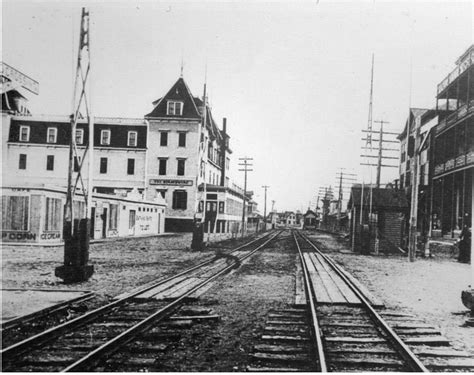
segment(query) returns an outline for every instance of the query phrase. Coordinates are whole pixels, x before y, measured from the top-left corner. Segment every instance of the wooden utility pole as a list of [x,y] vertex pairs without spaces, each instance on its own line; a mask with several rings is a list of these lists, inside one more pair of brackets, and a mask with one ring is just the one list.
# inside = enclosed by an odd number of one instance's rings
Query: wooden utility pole
[[264,194],[264,231],[266,231],[267,227],[266,209],[267,203],[267,190],[270,186],[265,185],[261,187],[264,188],[265,193]]
[[[66,283],[72,283],[86,281],[93,273],[94,269],[92,265],[88,265],[89,255],[89,244],[91,229],[92,195],[93,191],[93,158],[94,136],[94,122],[90,94],[91,85],[90,80],[91,71],[90,56],[90,20],[89,11],[82,7],[79,45],[72,105],[70,135],[68,182],[64,212],[63,232],[64,246],[64,265],[55,268],[55,275],[60,278]],[[88,143],[81,155],[76,143],[76,130],[82,109],[85,109],[88,126]],[[78,212],[79,217],[74,217],[74,203],[78,186],[80,185],[85,208],[85,212]],[[87,185],[84,181],[83,177],[85,173],[84,161],[88,154]]]
[[248,168],[254,166],[248,162],[253,161],[253,158],[243,157],[245,158],[240,158],[238,159],[242,162],[238,165],[244,168],[238,170],[244,172],[244,191],[243,198],[242,219],[242,237],[244,237],[245,227],[246,200],[247,198],[246,194],[247,190],[247,172],[252,171],[254,170]]
[[341,212],[343,196],[343,189],[348,186],[343,184],[351,181],[355,182],[357,180],[354,178],[357,174],[343,172],[343,168],[341,168],[339,173],[336,177],[338,181],[337,181],[339,185],[338,198],[338,202],[337,223],[338,229],[340,229],[340,224]]
[[[414,154],[411,165],[411,198],[410,215],[409,238],[409,259],[411,263],[415,261],[417,242],[417,225],[418,203],[419,178],[420,136],[420,117],[415,117],[415,137]],[[407,139],[409,139],[409,126],[408,124]]]
[[[193,230],[193,234],[191,246],[192,249],[198,251],[202,250],[204,246],[204,232],[206,216],[207,198],[207,194],[206,173],[208,142],[205,133],[207,121],[206,119],[207,111],[207,96],[206,92],[207,80],[207,67],[206,65],[205,77],[203,89],[203,106],[201,127],[199,127],[198,138],[198,174],[196,178],[196,187],[197,185],[196,193],[195,216],[195,220]],[[196,218],[196,214],[199,210],[199,203],[200,205],[198,183],[200,175],[202,175],[203,186],[202,199],[203,204],[200,223]],[[210,235],[209,232],[210,224],[208,227],[207,243],[209,240]],[[206,162],[204,160],[206,156]]]

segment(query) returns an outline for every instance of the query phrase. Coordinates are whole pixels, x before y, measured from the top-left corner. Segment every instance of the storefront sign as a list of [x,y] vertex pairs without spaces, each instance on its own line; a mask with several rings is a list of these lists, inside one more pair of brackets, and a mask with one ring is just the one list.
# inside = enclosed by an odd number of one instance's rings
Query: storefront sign
[[149,185],[161,185],[180,186],[190,186],[194,185],[192,180],[188,180],[168,179],[150,179],[149,183],[151,184]]
[[42,233],[40,236],[41,240],[56,240],[61,238],[60,232],[51,232],[49,233]]
[[5,240],[12,241],[32,241],[36,240],[36,236],[38,236],[34,233],[28,232],[2,232],[2,240],[7,241]]

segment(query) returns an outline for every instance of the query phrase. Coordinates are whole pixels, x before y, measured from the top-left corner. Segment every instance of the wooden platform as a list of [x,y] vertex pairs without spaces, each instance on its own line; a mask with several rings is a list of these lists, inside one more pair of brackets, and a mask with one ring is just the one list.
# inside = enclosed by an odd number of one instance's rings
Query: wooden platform
[[[311,281],[317,297],[317,303],[326,304],[360,304],[360,300],[336,273],[327,265],[319,254],[307,252],[303,254],[308,265]],[[306,300],[301,263],[298,255],[296,258],[296,282],[295,305],[302,305],[306,304]],[[360,290],[373,306],[378,307],[384,307],[383,302],[371,295],[369,291],[354,278],[344,270],[342,270],[346,277],[353,281]]]

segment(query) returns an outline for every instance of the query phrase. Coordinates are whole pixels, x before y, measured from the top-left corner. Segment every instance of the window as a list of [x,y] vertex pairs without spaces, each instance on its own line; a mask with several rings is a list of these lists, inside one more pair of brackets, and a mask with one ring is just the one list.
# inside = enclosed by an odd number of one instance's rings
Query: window
[[57,128],[53,127],[51,127],[47,129],[47,143],[56,143],[57,139]]
[[180,176],[184,176],[185,174],[185,159],[177,159],[177,175]]
[[168,144],[168,132],[160,132],[160,146],[167,146]]
[[165,158],[159,158],[159,175],[166,175],[167,165],[167,159]]
[[47,155],[47,157],[46,170],[51,171],[55,170],[54,169],[54,155]]
[[186,132],[178,132],[178,146],[181,147],[186,147]]
[[228,158],[226,158],[226,162],[225,169],[228,170],[229,168],[230,163],[230,159]]
[[29,197],[17,196],[2,196],[2,230],[11,230],[26,231],[28,230],[29,208]]
[[128,137],[127,146],[134,147],[138,146],[137,145],[137,132],[135,131],[129,131],[128,133]]
[[19,169],[23,169],[24,170],[26,169],[27,159],[27,155],[25,154],[19,154]]
[[135,228],[136,216],[136,211],[134,210],[130,210],[129,213],[129,229],[132,230]]
[[74,200],[73,203],[73,217],[76,218],[83,218],[85,214],[85,202],[83,201]]
[[173,201],[172,208],[175,209],[181,209],[185,210],[187,207],[187,192],[183,190],[175,190],[173,193]]
[[119,211],[118,209],[118,205],[116,204],[110,204],[109,226],[109,230],[117,230],[118,218]]
[[198,208],[198,212],[202,212],[203,210],[203,206],[204,202],[203,201],[199,201]]
[[29,141],[30,131],[30,127],[28,126],[20,126],[19,139],[19,141],[23,142],[27,142]]
[[224,213],[224,206],[225,208],[224,202],[219,202],[219,213]]
[[85,129],[76,129],[76,134],[75,138],[76,144],[83,144],[84,130]]
[[156,191],[161,195],[161,196],[164,200],[166,195],[167,190],[165,189],[160,189]]
[[54,198],[50,198],[46,197],[46,213],[44,227],[44,231],[59,231],[61,228],[61,216],[62,204],[61,199]]
[[101,140],[100,144],[103,145],[110,145],[111,130],[102,130],[101,133]]
[[103,157],[101,158],[100,159],[100,172],[101,174],[105,174],[107,173],[108,159],[108,158]]
[[168,101],[167,111],[167,115],[181,116],[182,114],[183,107],[183,103],[181,102],[172,101]]
[[135,164],[135,159],[128,159],[127,164],[127,173],[128,175],[132,175],[134,174]]
[[81,160],[81,158],[76,156],[74,158],[74,172],[78,172],[80,168]]

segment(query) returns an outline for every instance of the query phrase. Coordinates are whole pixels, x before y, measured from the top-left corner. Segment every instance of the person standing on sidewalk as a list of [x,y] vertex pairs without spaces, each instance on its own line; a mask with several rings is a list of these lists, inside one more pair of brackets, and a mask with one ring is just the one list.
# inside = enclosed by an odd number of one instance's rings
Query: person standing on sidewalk
[[[471,260],[471,236],[472,238],[471,228],[469,228],[467,224],[465,224],[460,234],[459,241],[459,254],[458,261],[464,263],[469,263]],[[469,218],[467,214],[466,213],[466,220],[467,222]]]

